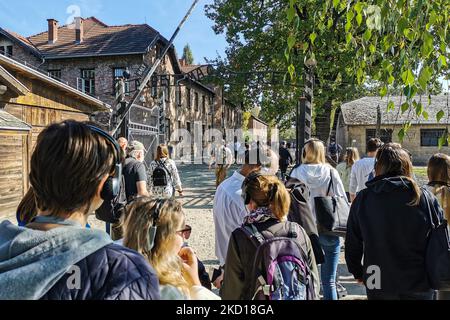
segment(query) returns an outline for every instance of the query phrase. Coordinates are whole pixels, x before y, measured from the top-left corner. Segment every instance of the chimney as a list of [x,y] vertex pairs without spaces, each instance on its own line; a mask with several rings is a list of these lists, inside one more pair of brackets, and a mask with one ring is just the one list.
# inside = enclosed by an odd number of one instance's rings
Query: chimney
[[58,38],[58,30],[59,26],[58,25],[58,21],[54,19],[48,19],[48,40],[49,44],[55,44]]
[[83,42],[84,38],[84,21],[81,17],[77,17],[75,18],[76,36],[76,43],[78,43],[79,44]]

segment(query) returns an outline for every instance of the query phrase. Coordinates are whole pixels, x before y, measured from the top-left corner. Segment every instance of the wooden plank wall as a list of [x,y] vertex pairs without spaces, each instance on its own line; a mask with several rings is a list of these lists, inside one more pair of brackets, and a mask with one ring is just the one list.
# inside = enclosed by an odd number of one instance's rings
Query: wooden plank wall
[[27,132],[0,130],[0,217],[2,218],[14,216],[17,206],[20,202],[25,192],[28,188],[28,175],[26,174],[28,171],[28,136]]

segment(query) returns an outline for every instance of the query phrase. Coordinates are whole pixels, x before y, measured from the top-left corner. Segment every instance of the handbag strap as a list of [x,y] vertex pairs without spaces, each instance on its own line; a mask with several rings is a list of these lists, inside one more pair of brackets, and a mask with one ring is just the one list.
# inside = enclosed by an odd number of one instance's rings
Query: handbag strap
[[333,186],[333,190],[334,190],[334,186],[333,179],[332,170],[330,167],[330,181],[327,192],[327,196],[330,196],[330,191]]

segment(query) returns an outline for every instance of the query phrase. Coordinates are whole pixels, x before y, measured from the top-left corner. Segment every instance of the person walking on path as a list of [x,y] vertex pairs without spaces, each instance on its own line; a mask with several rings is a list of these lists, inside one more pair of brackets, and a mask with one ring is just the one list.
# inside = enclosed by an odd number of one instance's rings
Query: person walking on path
[[351,201],[349,191],[351,174],[352,168],[355,163],[355,162],[359,160],[359,153],[357,148],[348,148],[347,147],[345,156],[344,161],[339,164],[336,168],[340,176],[344,186],[345,191],[347,195],[348,201]]
[[[430,229],[430,202],[437,212],[442,212],[436,199],[430,192],[426,197],[413,178],[413,167],[408,154],[399,144],[389,143],[380,148],[376,156],[375,178],[367,183],[367,188],[359,193],[352,205],[348,221],[346,241],[346,251],[345,256],[349,272],[353,274],[357,281],[366,285],[368,300],[433,300],[434,293],[430,287],[425,266],[425,259]],[[428,196],[433,198],[427,201]]]
[[[241,201],[246,205],[250,213],[245,217],[242,228],[238,228],[232,233],[226,259],[223,285],[221,289],[221,295],[224,300],[251,300],[260,290],[257,284],[271,284],[269,279],[259,278],[255,281],[257,277],[255,273],[256,262],[255,257],[259,251],[252,237],[263,237],[260,241],[283,237],[290,239],[301,249],[303,262],[307,265],[312,277],[307,285],[312,287],[305,290],[311,290],[312,295],[307,298],[313,300],[318,297],[319,289],[318,272],[312,247],[309,238],[304,230],[296,223],[286,221],[290,205],[290,197],[288,191],[276,176],[268,176],[257,173],[252,173],[245,180],[242,187],[243,192]],[[290,247],[290,251],[282,250],[283,257],[293,257],[295,253],[294,248]],[[252,228],[254,233],[251,238],[243,228]],[[271,258],[278,258],[281,252],[271,251]],[[283,283],[290,289],[300,284],[296,283]],[[297,299],[296,295],[287,297],[281,292],[280,298],[286,298]],[[291,281],[301,281],[300,277],[291,277]],[[271,292],[263,295],[276,294],[277,293]],[[278,267],[282,268],[280,259]],[[294,268],[293,274],[298,269]],[[290,275],[282,274],[287,277]]]
[[[334,196],[346,197],[345,190],[338,172],[330,165],[326,163],[325,154],[325,144],[321,141],[317,139],[311,139],[305,143],[302,153],[302,165],[293,170],[291,177],[295,178],[302,182],[310,189],[309,206],[316,220],[314,197],[330,196]],[[323,295],[325,300],[338,300],[338,294],[336,286],[337,276],[337,269],[339,261],[340,251],[340,237],[332,235],[324,234],[318,225],[319,233],[319,241],[325,254],[325,261],[321,266],[321,281],[323,289]],[[333,190],[330,190],[330,194],[327,194],[331,179],[333,179]]]
[[[439,153],[432,156],[429,161],[427,171],[429,183],[427,184],[426,188],[435,195],[444,212],[445,219],[450,222],[450,156],[445,154]],[[437,300],[450,300],[450,290],[439,290],[437,294]]]
[[125,180],[125,190],[128,201],[131,201],[133,198],[138,197],[149,196],[149,193],[147,189],[147,175],[145,165],[144,166],[145,150],[144,145],[138,141],[132,141],[129,145],[127,150],[128,156],[124,163],[123,173]]
[[351,202],[353,202],[357,194],[361,191],[366,188],[366,184],[370,179],[374,177],[374,173],[375,157],[379,148],[384,144],[377,138],[373,138],[368,141],[367,146],[367,157],[362,158],[353,165],[351,173],[349,189],[350,194]]
[[186,218],[180,202],[173,200],[161,199],[139,198],[132,203],[127,211],[124,223],[124,236],[123,245],[137,251],[144,256],[156,271],[159,279],[161,298],[165,300],[221,300],[218,296],[202,286],[198,271],[198,260],[193,250],[188,247],[184,247],[184,236],[189,229],[184,222]]
[[342,146],[337,143],[335,138],[333,136],[330,140],[330,144],[328,147],[328,155],[333,162],[333,163],[338,164],[340,160],[341,155],[343,150]]
[[[151,300],[160,298],[158,279],[154,271],[141,255],[134,251],[112,243],[111,238],[104,232],[85,228],[89,215],[101,206],[102,202],[115,196],[121,173],[121,163],[120,148],[117,143],[110,135],[99,128],[75,121],[66,121],[49,126],[43,130],[38,137],[31,161],[30,172],[30,182],[33,187],[37,216],[24,227],[17,227],[7,221],[0,224],[0,300]],[[75,272],[78,280],[74,283]]]
[[168,147],[162,144],[158,146],[155,159],[150,165],[150,168],[148,172],[148,183],[150,192],[156,197],[168,199],[175,196],[175,192],[176,190],[181,197],[183,193],[182,185],[177,167],[174,161],[170,159]]
[[215,166],[216,184],[217,189],[223,181],[227,178],[227,173],[229,169],[233,163],[233,153],[229,147],[227,146],[225,141],[222,141],[222,144],[214,149],[213,152],[212,162],[210,164],[210,169],[213,164]]
[[[219,262],[222,271],[225,264],[230,236],[235,229],[242,225],[243,218],[247,215],[247,211],[241,197],[242,189],[242,185],[246,177],[252,173],[260,171],[262,167],[260,156],[260,151],[258,149],[251,151],[256,153],[256,162],[253,164],[251,160],[250,150],[246,151],[245,156],[245,162],[239,171],[235,171],[233,175],[222,183],[217,190],[214,198],[213,211],[215,230],[215,252]],[[220,289],[220,283],[223,278],[221,274],[215,281],[215,286]]]
[[288,169],[289,165],[291,165],[294,161],[288,149],[287,148],[287,142],[283,141],[280,146],[279,153],[279,165],[281,173],[281,177],[282,181],[286,181],[286,173]]

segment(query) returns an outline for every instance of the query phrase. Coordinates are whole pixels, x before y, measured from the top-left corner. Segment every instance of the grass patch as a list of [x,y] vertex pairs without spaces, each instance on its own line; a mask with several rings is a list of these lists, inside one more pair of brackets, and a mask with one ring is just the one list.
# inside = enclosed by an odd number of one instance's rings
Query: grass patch
[[414,167],[414,174],[420,176],[427,177],[427,167]]

